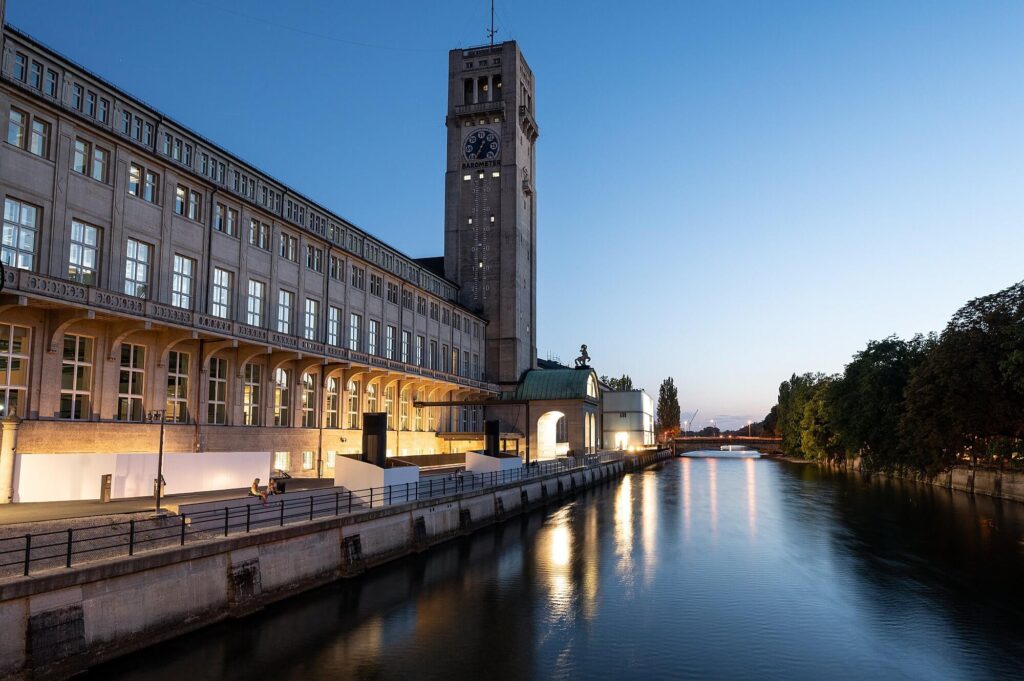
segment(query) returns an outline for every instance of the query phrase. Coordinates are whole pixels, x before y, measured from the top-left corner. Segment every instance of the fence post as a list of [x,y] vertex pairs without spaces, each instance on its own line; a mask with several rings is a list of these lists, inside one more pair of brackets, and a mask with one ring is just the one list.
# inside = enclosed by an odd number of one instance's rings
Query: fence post
[[392,485],[388,485],[387,488],[387,504],[385,505],[391,505],[392,501]]
[[339,515],[340,505],[340,493],[336,491],[335,496],[335,515],[337,516]]
[[433,496],[433,485],[434,479],[432,478],[431,477],[429,487],[428,498],[432,498]]
[[370,507],[372,510],[374,503],[374,488],[370,487]]
[[348,492],[348,513],[351,514],[352,510],[352,492],[350,489]]
[[314,512],[314,498],[312,494],[309,498],[310,503],[309,516],[309,520],[311,521],[313,520]]
[[129,556],[133,555],[134,551],[135,529],[135,519],[130,519],[129,524],[130,524],[129,537]]
[[186,518],[184,514],[182,514],[181,517],[180,538],[180,542],[181,546],[185,546],[186,522]]
[[284,526],[284,501],[283,498],[280,502],[280,521],[279,519],[280,526]]
[[73,542],[72,535],[72,529],[68,527],[67,534],[67,544],[66,563],[66,567],[70,568],[72,561],[72,546]]
[[31,534],[25,534],[25,546],[24,569],[24,576],[28,576],[30,569],[31,542],[32,536]]
[[224,537],[228,536],[229,530],[229,507],[225,507],[224,512],[225,510],[224,517]]
[[406,484],[405,482],[405,497],[403,501],[408,502],[409,485],[408,481]]
[[246,533],[250,533],[251,521],[251,504],[247,503],[246,508]]
[[419,498],[418,483],[418,478],[417,481],[415,483],[415,490],[416,500],[420,499]]

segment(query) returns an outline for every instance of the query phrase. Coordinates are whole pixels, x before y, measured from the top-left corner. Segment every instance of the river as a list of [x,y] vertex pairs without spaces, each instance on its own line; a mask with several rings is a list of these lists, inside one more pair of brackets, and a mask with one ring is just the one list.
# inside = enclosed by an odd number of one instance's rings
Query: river
[[251,617],[214,626],[91,670],[90,679],[159,681],[211,679],[588,679],[961,679],[1020,678],[1024,667],[1024,505],[895,481],[865,481],[856,475],[770,460],[674,459],[583,493],[566,505],[540,510],[351,579],[269,606]]

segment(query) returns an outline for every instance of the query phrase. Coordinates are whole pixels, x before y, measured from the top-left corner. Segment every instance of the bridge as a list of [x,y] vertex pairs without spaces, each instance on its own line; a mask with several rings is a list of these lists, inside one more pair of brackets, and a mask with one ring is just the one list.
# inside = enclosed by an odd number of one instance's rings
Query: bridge
[[702,450],[717,450],[726,445],[741,445],[759,451],[764,454],[782,454],[782,439],[769,437],[725,436],[685,436],[672,439],[673,452],[677,454]]

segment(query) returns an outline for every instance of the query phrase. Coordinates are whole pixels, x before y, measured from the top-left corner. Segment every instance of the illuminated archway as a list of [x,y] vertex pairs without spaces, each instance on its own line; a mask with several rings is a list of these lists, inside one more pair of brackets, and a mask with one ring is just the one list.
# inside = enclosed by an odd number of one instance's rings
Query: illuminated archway
[[568,446],[566,442],[559,445],[557,435],[557,423],[566,415],[559,411],[550,411],[545,413],[538,418],[537,425],[538,458],[552,458],[565,453]]

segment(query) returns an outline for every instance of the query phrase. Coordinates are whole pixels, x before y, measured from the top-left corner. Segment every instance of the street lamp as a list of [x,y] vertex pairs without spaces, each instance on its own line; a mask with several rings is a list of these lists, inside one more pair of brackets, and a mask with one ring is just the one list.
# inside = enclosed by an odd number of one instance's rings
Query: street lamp
[[155,514],[161,514],[161,499],[162,487],[164,482],[162,472],[164,448],[164,429],[166,421],[166,410],[153,410],[146,413],[148,423],[155,423],[159,422],[160,428],[158,454],[158,467],[155,488]]
[[752,422],[753,421],[748,419],[748,437],[751,437],[751,432]]

